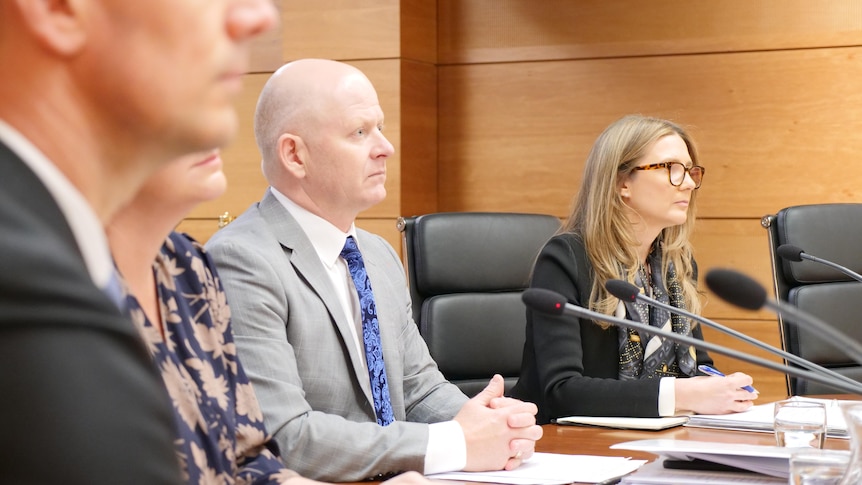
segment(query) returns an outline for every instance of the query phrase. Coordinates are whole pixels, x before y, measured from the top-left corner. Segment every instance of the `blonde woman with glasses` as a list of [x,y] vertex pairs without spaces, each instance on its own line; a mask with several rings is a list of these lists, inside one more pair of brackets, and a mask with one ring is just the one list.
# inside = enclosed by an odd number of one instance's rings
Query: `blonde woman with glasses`
[[[586,161],[582,183],[572,211],[559,233],[548,242],[536,260],[531,287],[550,289],[565,296],[572,303],[606,314],[639,322],[702,339],[701,328],[687,318],[639,302],[623,302],[606,292],[605,283],[612,279],[622,279],[639,287],[649,297],[698,314],[702,308],[697,287],[697,271],[689,238],[695,223],[696,194],[704,178],[705,168],[699,165],[694,142],[683,128],[667,120],[631,115],[615,121],[598,137]],[[576,415],[654,417],[690,413],[720,414],[748,410],[757,394],[741,389],[752,384],[752,377],[738,372],[725,376],[704,376],[697,366],[713,364],[706,352],[587,319],[545,315],[528,309],[526,339],[520,379],[512,393],[515,397],[538,404],[537,422],[546,423],[558,417]]]

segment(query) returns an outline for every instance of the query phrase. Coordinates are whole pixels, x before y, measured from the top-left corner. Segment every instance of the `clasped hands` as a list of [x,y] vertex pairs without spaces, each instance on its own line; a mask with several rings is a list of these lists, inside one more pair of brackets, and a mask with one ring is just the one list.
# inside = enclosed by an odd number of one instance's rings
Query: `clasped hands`
[[455,418],[462,428],[466,440],[467,462],[464,471],[513,470],[532,456],[535,450],[535,443],[542,437],[543,431],[536,421],[537,408],[535,404],[504,397],[504,381],[500,375],[495,375],[486,388],[465,404]]

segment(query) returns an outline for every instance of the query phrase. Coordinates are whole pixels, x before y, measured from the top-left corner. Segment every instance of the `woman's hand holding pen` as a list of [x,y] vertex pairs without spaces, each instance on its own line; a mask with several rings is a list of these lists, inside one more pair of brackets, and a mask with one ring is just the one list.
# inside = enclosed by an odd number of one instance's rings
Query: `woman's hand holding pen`
[[[725,377],[725,374],[715,369],[708,365],[702,365],[704,364],[698,366],[698,371],[699,371],[707,375]],[[747,391],[753,393],[758,392],[750,384],[741,388]]]
[[753,380],[749,375],[737,372],[726,376],[702,376],[676,379],[675,386],[676,409],[678,413],[691,412],[701,414],[725,414],[745,411],[753,405],[753,401],[760,395],[756,392],[750,392],[742,388],[753,385]]

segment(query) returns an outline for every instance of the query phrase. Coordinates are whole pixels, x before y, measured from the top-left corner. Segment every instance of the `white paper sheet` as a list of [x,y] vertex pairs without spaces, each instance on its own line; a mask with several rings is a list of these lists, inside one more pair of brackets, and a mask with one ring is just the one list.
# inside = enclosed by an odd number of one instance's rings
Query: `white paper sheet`
[[596,483],[629,474],[647,462],[646,460],[633,460],[628,458],[584,455],[574,455],[543,453],[535,453],[532,457],[518,468],[511,471],[479,472],[453,472],[428,475],[430,479],[500,483],[516,485],[560,485],[575,482]]
[[[773,432],[773,417],[774,403],[768,403],[757,405],[744,412],[721,415],[697,415],[691,416],[685,426],[696,427],[748,431]],[[849,438],[847,426],[842,414],[839,404],[846,401],[819,399],[796,396],[790,399],[802,401],[822,402],[826,405],[827,413],[827,436],[831,438]]]

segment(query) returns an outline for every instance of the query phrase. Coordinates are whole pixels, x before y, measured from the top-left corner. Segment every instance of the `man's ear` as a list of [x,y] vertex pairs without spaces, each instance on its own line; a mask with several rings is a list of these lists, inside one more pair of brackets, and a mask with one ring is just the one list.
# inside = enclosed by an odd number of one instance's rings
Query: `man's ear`
[[90,0],[6,0],[15,2],[25,27],[33,36],[41,46],[62,56],[71,55],[81,50],[87,39],[86,23],[84,19],[87,6],[92,6]]
[[277,147],[280,161],[285,170],[292,174],[296,178],[303,178],[306,173],[306,163],[308,152],[305,144],[301,137],[288,133],[284,133],[278,138]]

